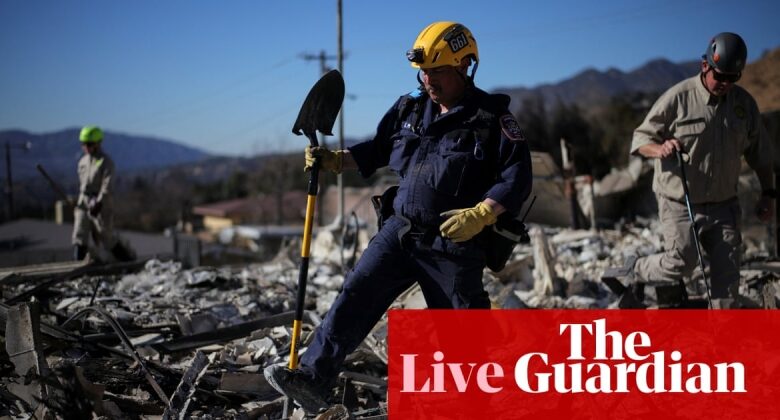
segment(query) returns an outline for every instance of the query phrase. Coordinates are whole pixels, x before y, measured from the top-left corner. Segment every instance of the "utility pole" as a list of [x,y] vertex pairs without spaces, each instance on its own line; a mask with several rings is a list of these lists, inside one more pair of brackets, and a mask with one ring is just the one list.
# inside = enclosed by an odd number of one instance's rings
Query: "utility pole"
[[325,51],[321,50],[318,54],[306,54],[308,53],[301,54],[301,58],[307,61],[311,61],[315,60],[319,61],[320,67],[320,77],[329,71],[327,64],[326,65],[327,60],[331,60],[338,59],[338,56],[327,55]]
[[[336,59],[341,60],[340,55],[334,56],[326,54],[325,50],[321,50],[318,54],[312,54],[304,53],[299,56],[306,61],[318,61],[320,66],[320,77],[322,76],[330,70],[327,64],[327,61]],[[323,147],[326,147],[326,143],[323,135],[320,142]],[[341,64],[339,64],[339,71],[341,71]]]
[[[327,60],[332,60],[338,58],[337,56],[330,56],[326,54],[325,50],[321,50],[319,54],[301,54],[301,58],[307,61],[311,61],[315,60],[319,61],[320,67],[320,77],[329,71],[327,64],[326,65]],[[323,225],[324,219],[323,209],[325,208],[326,195],[323,191],[317,203],[318,210],[317,213],[317,224],[321,226]],[[323,134],[317,138],[319,138],[319,145],[323,147],[327,147],[327,143]],[[323,177],[319,178],[320,185],[323,185]]]
[[[337,53],[338,71],[344,76],[343,65],[343,1],[337,0]],[[337,174],[338,198],[338,215],[341,227],[345,227],[345,195],[343,181],[343,173]],[[342,108],[339,117],[339,150],[345,150],[344,133],[344,106],[342,103]],[[343,265],[343,248],[342,250],[342,267]]]
[[13,187],[11,165],[10,144],[7,140],[5,143],[6,177],[6,185],[7,207],[7,215],[9,221],[13,219],[14,208],[13,203],[13,192],[12,185]]
[[[5,144],[6,177],[6,183],[5,190],[7,201],[7,217],[9,221],[14,219],[13,187],[11,157],[11,150],[12,146],[10,141],[6,141]],[[29,141],[21,145],[14,145],[22,150],[26,151],[31,148],[31,144]]]

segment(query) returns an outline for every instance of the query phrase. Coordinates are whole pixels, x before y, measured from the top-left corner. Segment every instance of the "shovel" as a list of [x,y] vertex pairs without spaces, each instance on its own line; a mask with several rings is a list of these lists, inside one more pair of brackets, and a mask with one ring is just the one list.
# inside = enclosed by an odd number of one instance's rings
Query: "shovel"
[[704,263],[699,242],[697,224],[696,224],[692,208],[685,170],[685,161],[682,150],[678,149],[676,153],[681,175],[685,201],[689,217],[691,223],[692,235],[696,249],[700,266],[706,287],[708,304],[709,308],[712,309],[712,303],[709,282],[706,275]]
[[[343,78],[337,70],[332,70],[320,78],[318,82],[312,87],[303,104],[292,130],[295,135],[305,135],[309,140],[311,148],[318,146],[317,131],[325,135],[332,135],[332,129],[337,116],[342,105],[345,90]],[[313,220],[318,188],[318,182],[319,162],[315,161],[310,173],[307,192],[307,202],[301,254],[301,261],[299,274],[295,313],[293,324],[292,338],[288,368],[292,370],[297,368],[298,362],[298,347],[301,329],[308,272]]]

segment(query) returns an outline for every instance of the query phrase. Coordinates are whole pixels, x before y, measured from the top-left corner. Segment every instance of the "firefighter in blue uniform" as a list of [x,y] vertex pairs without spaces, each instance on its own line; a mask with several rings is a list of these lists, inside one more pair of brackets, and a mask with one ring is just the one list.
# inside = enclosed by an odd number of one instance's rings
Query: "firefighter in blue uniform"
[[316,331],[313,342],[302,355],[298,369],[291,370],[281,365],[267,367],[265,375],[271,385],[310,412],[326,407],[326,398],[346,356],[358,346],[396,298],[417,281],[430,308],[490,308],[490,301],[481,281],[485,266],[487,242],[481,232],[496,222],[500,214],[516,215],[530,193],[532,179],[530,153],[516,120],[507,109],[509,98],[504,95],[490,95],[474,86],[473,82],[478,62],[477,44],[471,32],[463,25],[452,22],[437,22],[425,27],[406,56],[418,72],[419,89],[400,98],[381,119],[375,138],[344,150],[332,151],[319,147],[306,149],[307,169],[318,158],[322,169],[338,172],[356,168],[365,178],[387,165],[401,178],[398,188],[386,196],[386,206],[392,206],[392,210],[352,271],[347,275],[342,291]]

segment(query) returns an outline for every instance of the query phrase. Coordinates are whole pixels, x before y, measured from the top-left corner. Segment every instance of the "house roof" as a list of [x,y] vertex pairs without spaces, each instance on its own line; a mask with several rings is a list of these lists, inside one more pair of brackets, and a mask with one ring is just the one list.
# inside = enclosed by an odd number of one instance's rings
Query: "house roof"
[[[262,194],[257,196],[245,198],[228,200],[224,201],[200,205],[193,207],[192,213],[201,216],[248,219],[274,219],[274,217],[260,217],[263,216],[276,215],[279,204],[277,196],[273,194]],[[283,192],[281,205],[285,221],[302,220],[302,215],[305,210],[307,195],[304,191],[295,190]]]
[[253,197],[254,198],[243,198],[217,202],[213,203],[205,204],[193,207],[193,214],[204,216],[227,217],[239,213],[244,213],[247,209],[258,205],[259,201],[258,199]]

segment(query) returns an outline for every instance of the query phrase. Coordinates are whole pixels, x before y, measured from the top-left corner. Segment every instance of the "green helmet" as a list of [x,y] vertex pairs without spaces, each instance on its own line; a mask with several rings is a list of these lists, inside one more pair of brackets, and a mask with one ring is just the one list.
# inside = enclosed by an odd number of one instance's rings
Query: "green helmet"
[[725,32],[717,34],[709,43],[706,52],[702,58],[706,60],[710,66],[722,73],[731,74],[737,74],[741,72],[745,66],[747,55],[747,48],[745,43],[741,37],[734,33]]
[[84,126],[81,130],[79,138],[81,143],[97,143],[103,141],[103,132],[98,126]]

